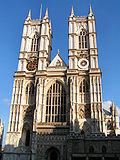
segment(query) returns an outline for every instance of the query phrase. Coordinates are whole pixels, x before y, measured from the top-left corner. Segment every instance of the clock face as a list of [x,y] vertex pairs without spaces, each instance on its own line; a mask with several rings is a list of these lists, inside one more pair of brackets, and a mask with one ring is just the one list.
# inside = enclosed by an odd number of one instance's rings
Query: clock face
[[33,71],[37,68],[37,62],[35,61],[29,61],[26,67],[28,69],[26,70]]
[[89,64],[88,60],[84,58],[83,58],[79,60],[79,67],[83,69],[87,68]]

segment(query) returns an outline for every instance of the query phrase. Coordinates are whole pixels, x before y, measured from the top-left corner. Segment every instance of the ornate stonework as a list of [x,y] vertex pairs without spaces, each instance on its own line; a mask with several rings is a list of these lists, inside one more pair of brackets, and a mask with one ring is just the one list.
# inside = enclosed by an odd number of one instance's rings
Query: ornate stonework
[[[51,50],[52,32],[51,23],[48,16],[48,10],[46,10],[45,16],[40,20],[31,20],[31,12],[30,10],[24,26],[19,61],[17,73],[15,72],[10,114],[8,130],[6,138],[6,142],[3,156],[3,160],[79,160],[95,160],[119,160],[120,156],[120,141],[119,116],[116,108],[113,103],[109,112],[103,110],[102,103],[101,76],[101,70],[98,65],[98,58],[95,25],[95,19],[90,6],[90,11],[87,17],[77,17],[74,15],[73,8],[69,17],[69,51],[69,65],[68,67],[61,57],[59,51],[51,63]],[[111,134],[114,137],[110,137]],[[109,159],[111,157],[114,159]]]

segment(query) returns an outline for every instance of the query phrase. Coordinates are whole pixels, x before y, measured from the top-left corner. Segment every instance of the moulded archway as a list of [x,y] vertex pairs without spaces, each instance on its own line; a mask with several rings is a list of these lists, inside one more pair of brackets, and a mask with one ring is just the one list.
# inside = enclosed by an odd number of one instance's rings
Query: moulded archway
[[53,147],[47,150],[47,160],[60,160],[60,155],[59,150]]

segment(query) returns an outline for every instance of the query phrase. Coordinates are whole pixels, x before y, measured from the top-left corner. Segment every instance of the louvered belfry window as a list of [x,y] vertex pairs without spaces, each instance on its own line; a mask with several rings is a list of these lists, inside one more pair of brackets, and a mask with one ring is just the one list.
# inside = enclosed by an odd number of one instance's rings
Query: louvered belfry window
[[60,82],[57,81],[53,84],[52,84],[47,93],[46,102],[46,122],[66,122],[66,92],[63,86]]
[[87,48],[87,36],[85,31],[81,31],[79,37],[79,49],[83,49]]

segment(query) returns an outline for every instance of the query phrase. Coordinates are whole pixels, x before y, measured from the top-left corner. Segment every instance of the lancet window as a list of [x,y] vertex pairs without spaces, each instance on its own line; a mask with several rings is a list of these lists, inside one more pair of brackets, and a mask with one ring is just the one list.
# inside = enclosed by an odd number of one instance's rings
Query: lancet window
[[38,51],[38,42],[39,40],[37,35],[34,35],[33,40],[32,38],[31,51]]
[[47,93],[46,102],[46,122],[66,122],[66,92],[63,86],[60,82],[57,81],[53,84],[52,84]]
[[79,97],[80,103],[88,103],[89,101],[89,87],[88,82],[84,79],[80,82],[79,93]]
[[34,85],[35,84],[31,83],[27,85],[26,90],[26,104],[31,103],[33,100],[35,90],[34,89]]
[[79,37],[79,49],[83,49],[87,48],[87,38],[86,31],[81,31]]

